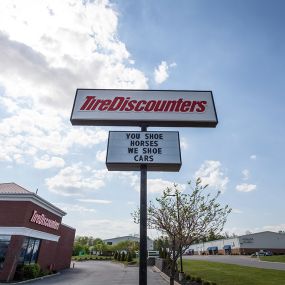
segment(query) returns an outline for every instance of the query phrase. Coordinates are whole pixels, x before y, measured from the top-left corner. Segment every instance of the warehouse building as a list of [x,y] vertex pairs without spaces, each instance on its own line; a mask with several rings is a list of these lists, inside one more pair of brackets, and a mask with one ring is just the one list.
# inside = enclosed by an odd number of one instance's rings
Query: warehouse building
[[204,254],[252,254],[261,250],[268,250],[275,254],[285,254],[285,234],[267,231],[256,233],[248,234],[232,238],[218,240],[196,244],[191,246],[189,249],[189,251],[199,255]]
[[[125,236],[113,238],[103,240],[106,244],[111,245],[115,245],[119,243],[119,242],[128,241],[140,242],[140,238],[137,236],[127,235],[129,236]],[[153,240],[147,237],[147,250],[153,250],[154,246]]]
[[4,183],[0,185],[0,281],[10,281],[14,279],[15,274],[20,265],[38,263],[43,270],[59,270],[69,268],[72,254],[73,243],[76,230],[62,223],[62,218],[66,213],[34,193],[29,191],[14,183]]

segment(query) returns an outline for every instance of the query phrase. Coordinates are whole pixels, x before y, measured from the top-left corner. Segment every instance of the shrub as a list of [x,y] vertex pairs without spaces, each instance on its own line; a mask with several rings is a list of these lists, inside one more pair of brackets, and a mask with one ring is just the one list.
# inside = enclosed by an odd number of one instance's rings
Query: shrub
[[194,280],[198,283],[202,283],[202,281],[201,277],[196,277],[195,279],[197,280]]
[[132,255],[129,251],[127,254],[127,261],[130,262],[133,260]]
[[191,281],[191,275],[187,274],[185,278],[187,281]]
[[162,258],[163,258],[164,253],[163,252],[163,248],[160,247],[159,250],[159,257]]
[[23,273],[23,278],[26,279],[30,279],[37,278],[39,276],[40,272],[40,268],[39,264],[27,264],[22,267]]
[[121,261],[125,261],[126,259],[126,257],[125,252],[122,252],[121,259]]

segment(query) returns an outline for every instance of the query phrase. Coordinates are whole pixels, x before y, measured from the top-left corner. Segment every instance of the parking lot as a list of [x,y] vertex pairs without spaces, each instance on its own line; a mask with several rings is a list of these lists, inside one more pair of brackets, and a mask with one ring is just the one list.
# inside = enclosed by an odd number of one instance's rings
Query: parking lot
[[[59,275],[48,278],[41,280],[34,281],[30,284],[37,285],[95,285],[132,285],[139,284],[139,267],[125,267],[124,265],[111,262],[101,261],[87,261],[85,262],[78,262],[75,264],[75,268],[69,269],[62,272]],[[164,285],[168,284],[160,275],[160,273],[154,272],[151,267],[148,267],[148,285]]]
[[268,269],[285,270],[285,263],[271,262],[267,262],[261,261],[257,258],[252,258],[248,256],[232,255],[193,255],[189,256],[184,256],[183,259],[199,260],[217,262],[233,264],[244,266],[248,266],[252,267]]

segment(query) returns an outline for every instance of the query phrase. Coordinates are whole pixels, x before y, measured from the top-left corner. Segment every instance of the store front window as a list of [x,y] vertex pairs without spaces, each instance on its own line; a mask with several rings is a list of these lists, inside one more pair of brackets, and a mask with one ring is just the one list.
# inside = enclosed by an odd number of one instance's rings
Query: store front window
[[8,247],[10,242],[11,236],[5,235],[0,235],[0,270],[2,270],[4,266],[4,263],[7,251],[8,251]]
[[37,262],[38,255],[40,246],[40,240],[38,239],[27,237],[24,240],[19,258],[19,264],[32,264]]

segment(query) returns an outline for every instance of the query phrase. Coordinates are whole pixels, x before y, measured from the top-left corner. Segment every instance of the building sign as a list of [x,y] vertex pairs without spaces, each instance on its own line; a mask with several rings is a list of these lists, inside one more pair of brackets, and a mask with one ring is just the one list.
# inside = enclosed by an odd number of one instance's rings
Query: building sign
[[108,170],[115,171],[121,170],[122,171],[131,171],[140,170],[140,164],[147,164],[147,170],[154,171],[179,171],[181,166],[181,161],[179,137],[179,132],[130,132],[110,131],[109,136],[107,154],[106,163]]
[[171,127],[175,126],[184,127],[216,127],[218,122],[212,92],[210,91],[178,91],[140,90],[121,90],[77,89],[70,122],[74,125],[90,125],[113,126],[139,126],[143,125],[150,126],[164,126]]
[[30,222],[34,223],[50,228],[57,230],[59,229],[59,227],[60,223],[55,220],[50,219],[48,218],[43,214],[38,214],[38,213],[35,209],[33,213],[33,214],[30,220]]
[[241,240],[241,244],[248,243],[253,243],[254,242],[254,238],[252,237],[242,237]]

